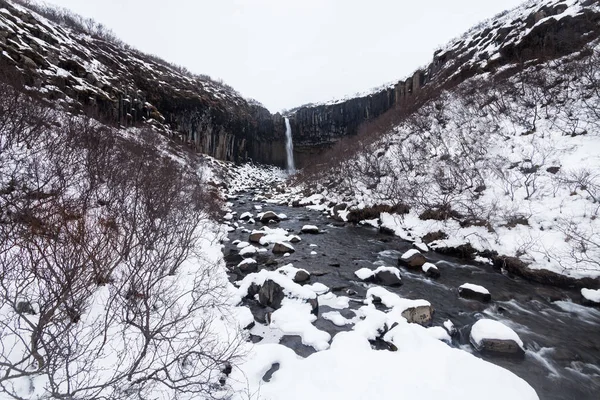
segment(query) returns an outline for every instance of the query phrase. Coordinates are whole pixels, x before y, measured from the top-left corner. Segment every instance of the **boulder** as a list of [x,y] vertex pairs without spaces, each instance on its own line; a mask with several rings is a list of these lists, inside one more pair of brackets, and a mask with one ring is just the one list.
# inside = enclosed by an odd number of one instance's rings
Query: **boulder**
[[392,272],[388,270],[380,270],[375,273],[374,276],[375,281],[383,285],[388,286],[398,286],[402,285],[402,281],[399,275]]
[[320,231],[318,227],[314,225],[305,225],[301,228],[301,232],[303,233],[314,234],[318,234]]
[[293,235],[295,236],[290,236],[288,240],[289,240],[290,243],[297,243],[301,241],[301,238],[298,236],[297,236]]
[[487,289],[481,286],[468,283],[465,283],[458,288],[458,292],[460,297],[467,299],[476,300],[482,302],[487,302],[491,301],[491,295]]
[[398,260],[398,264],[406,267],[412,269],[420,269],[428,261],[418,250],[412,249],[402,255]]
[[525,353],[523,347],[523,343],[515,331],[500,322],[489,319],[481,319],[472,326],[469,339],[473,347],[480,352],[491,355],[505,355],[522,357]]
[[432,319],[432,316],[434,311],[432,305],[421,305],[423,306],[412,307],[408,308],[402,312],[402,316],[410,323],[416,323],[422,325],[426,325],[430,323]]
[[250,234],[249,239],[249,241],[255,243],[260,243],[260,239],[265,236],[267,235],[267,233],[263,231],[254,231]]
[[264,306],[271,307],[274,309],[280,308],[282,300],[284,299],[285,295],[282,287],[274,281],[269,279],[264,282],[260,289],[258,293],[259,297],[259,303]]
[[251,258],[246,258],[238,264],[237,269],[238,267],[239,271],[245,274],[256,272],[258,271],[258,265],[257,261]]
[[276,242],[272,250],[272,252],[278,254],[293,253],[295,250],[291,244],[284,242]]
[[440,272],[436,265],[432,263],[426,262],[426,263],[422,265],[422,269],[425,274],[429,277],[436,279],[440,277]]
[[301,269],[297,271],[293,279],[295,283],[302,283],[310,280],[310,274],[306,271]]
[[260,222],[264,224],[267,224],[271,222],[271,221],[278,222],[280,221],[280,217],[275,213],[272,211],[266,211],[260,215]]

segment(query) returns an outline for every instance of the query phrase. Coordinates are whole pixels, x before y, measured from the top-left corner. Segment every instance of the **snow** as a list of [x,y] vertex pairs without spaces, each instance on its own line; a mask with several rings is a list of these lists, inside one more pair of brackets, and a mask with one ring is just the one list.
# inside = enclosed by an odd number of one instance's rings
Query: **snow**
[[289,235],[289,232],[282,228],[270,228],[265,226],[261,230],[257,231],[253,231],[253,233],[260,232],[264,232],[267,234],[261,238],[259,242],[263,245],[272,244],[279,242],[288,242],[292,239],[293,235]]
[[259,251],[258,250],[256,247],[252,246],[249,245],[249,246],[244,247],[240,250],[239,254],[242,256],[250,256],[255,254]]
[[317,297],[316,293],[307,286],[302,286],[292,281],[290,278],[283,274],[275,271],[261,270],[261,271],[247,275],[242,281],[236,282],[239,285],[238,294],[242,298],[246,296],[250,287],[253,283],[259,286],[262,286],[266,280],[272,280],[283,288],[283,290],[287,297],[291,298],[306,299],[313,299]]
[[491,319],[480,319],[471,327],[471,337],[477,346],[481,346],[485,339],[510,340],[514,341],[523,349],[523,342],[515,331],[502,323]]
[[422,268],[423,272],[426,272],[433,268],[434,269],[438,269],[436,265],[432,263],[428,262],[427,262],[423,264]]
[[458,288],[468,289],[478,293],[485,294],[490,294],[490,293],[486,288],[482,286],[469,283],[466,283],[462,285]]
[[241,267],[249,265],[253,265],[257,264],[257,261],[251,258],[247,258],[243,260],[238,264],[238,268]]
[[331,321],[334,325],[339,326],[345,326],[353,323],[355,322],[344,317],[343,317],[339,311],[330,311],[332,312],[327,312],[322,314],[323,319]]
[[246,247],[250,246],[250,243],[245,241],[240,241],[240,242],[236,244],[236,247],[240,249],[242,249]]
[[319,232],[319,228],[317,226],[313,225],[305,225],[301,228],[301,232],[306,233],[317,233]]
[[375,276],[380,272],[384,272],[385,271],[390,273],[401,279],[400,270],[399,272],[398,268],[385,266],[380,266],[374,270],[370,270],[369,268],[362,268],[356,271],[355,270],[355,274],[359,279],[363,280],[367,280]]
[[[484,361],[466,352],[451,348],[428,334],[425,328],[412,324],[401,324],[386,334],[386,340],[392,341],[399,349],[395,352],[372,350],[368,340],[357,332],[340,332],[334,338],[329,349],[311,355],[304,359],[296,357],[292,351],[277,345],[255,346],[247,360],[232,376],[233,380],[251,384],[248,391],[255,392],[260,387],[261,398],[284,398],[288,400],[301,400],[310,399],[319,400],[342,399],[348,400],[406,398],[429,400],[450,399],[479,400],[538,400],[535,391],[523,380],[506,370]],[[261,381],[262,375],[277,361],[281,366],[269,382]]]
[[600,303],[600,289],[594,290],[592,289],[582,288],[581,291],[582,296],[587,300],[591,302],[598,303]]
[[413,256],[421,253],[417,250],[415,249],[410,249],[401,255],[401,259],[406,260],[407,260]]
[[330,334],[324,331],[318,330],[312,323],[318,318],[311,312],[312,308],[309,304],[295,300],[284,299],[281,307],[272,313],[270,326],[278,329],[288,335],[300,335],[303,345],[312,346],[316,351],[321,351],[329,348]]
[[245,212],[240,215],[239,219],[249,219],[253,218],[253,214],[250,212]]
[[308,271],[304,269],[299,268],[295,268],[292,263],[283,266],[275,270],[278,272],[293,280],[297,273],[297,272],[302,271],[310,275]]
[[401,313],[407,309],[414,307],[426,306],[430,306],[432,303],[422,299],[414,300],[402,298],[396,294],[393,293],[382,287],[372,287],[367,290],[365,303],[370,305],[373,304],[373,297],[377,297],[381,299],[382,304],[389,308],[393,308]]

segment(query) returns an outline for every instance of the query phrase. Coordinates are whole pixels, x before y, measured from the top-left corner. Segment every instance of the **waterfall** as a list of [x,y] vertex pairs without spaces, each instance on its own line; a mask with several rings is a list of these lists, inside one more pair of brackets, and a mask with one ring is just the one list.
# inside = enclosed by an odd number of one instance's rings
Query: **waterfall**
[[287,163],[287,170],[291,173],[295,172],[293,149],[292,132],[290,123],[288,118],[286,116],[285,120],[286,130],[286,141]]

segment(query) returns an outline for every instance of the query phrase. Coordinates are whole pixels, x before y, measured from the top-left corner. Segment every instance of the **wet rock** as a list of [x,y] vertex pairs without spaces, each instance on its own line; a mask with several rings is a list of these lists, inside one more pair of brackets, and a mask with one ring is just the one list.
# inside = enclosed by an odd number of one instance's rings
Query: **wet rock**
[[435,264],[427,262],[427,263],[423,264],[422,269],[426,276],[436,279],[440,277],[441,275],[439,270]]
[[265,211],[260,217],[260,221],[264,224],[270,223],[271,221],[278,222],[281,220],[279,216],[275,213],[272,211]]
[[523,347],[523,343],[515,331],[500,322],[488,319],[481,319],[475,323],[471,329],[469,340],[472,345],[477,351],[490,355],[502,355],[523,357],[525,353]]
[[291,244],[284,242],[276,242],[272,250],[273,253],[278,254],[293,253],[295,250]]
[[395,274],[390,271],[384,270],[382,271],[378,271],[374,276],[375,280],[380,283],[387,286],[398,286],[402,285],[402,281],[400,277],[396,274]]
[[292,236],[289,238],[289,242],[292,243],[297,243],[301,241],[301,238],[297,236]]
[[399,258],[398,263],[399,265],[404,266],[410,269],[420,269],[428,261],[418,250],[412,249],[405,253]]
[[298,270],[295,275],[293,279],[295,283],[301,283],[306,282],[310,280],[310,275],[307,271],[303,270]]
[[303,233],[312,234],[318,234],[320,231],[318,227],[314,225],[305,225],[301,228],[301,232]]
[[281,286],[275,282],[269,279],[264,282],[258,293],[259,298],[259,302],[261,305],[270,307],[274,309],[280,309],[281,303],[285,296],[283,290]]
[[266,236],[266,232],[260,231],[254,231],[250,234],[249,239],[249,241],[255,243],[260,243],[260,239],[265,236]]
[[253,273],[258,271],[258,265],[257,261],[251,258],[247,258],[242,261],[238,264],[237,268],[241,273],[246,274]]
[[491,301],[491,295],[487,289],[481,286],[467,283],[462,285],[458,289],[459,296],[466,299],[475,300],[482,302],[487,302]]
[[434,311],[432,305],[425,305],[421,306],[413,307],[407,309],[403,311],[401,315],[410,323],[416,323],[422,325],[426,325],[430,323],[432,319],[432,316]]

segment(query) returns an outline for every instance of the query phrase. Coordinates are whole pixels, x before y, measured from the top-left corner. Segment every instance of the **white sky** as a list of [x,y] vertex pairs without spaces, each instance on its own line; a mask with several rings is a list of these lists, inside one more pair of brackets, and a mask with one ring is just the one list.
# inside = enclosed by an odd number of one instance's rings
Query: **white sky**
[[434,50],[479,22],[523,2],[523,0],[370,0],[48,0],[54,4],[68,8],[86,17],[91,17],[112,29],[118,37],[142,51],[154,54],[196,72],[222,79],[245,96],[258,100],[273,112],[311,102],[325,101],[349,95],[404,78],[420,66],[429,63]]

